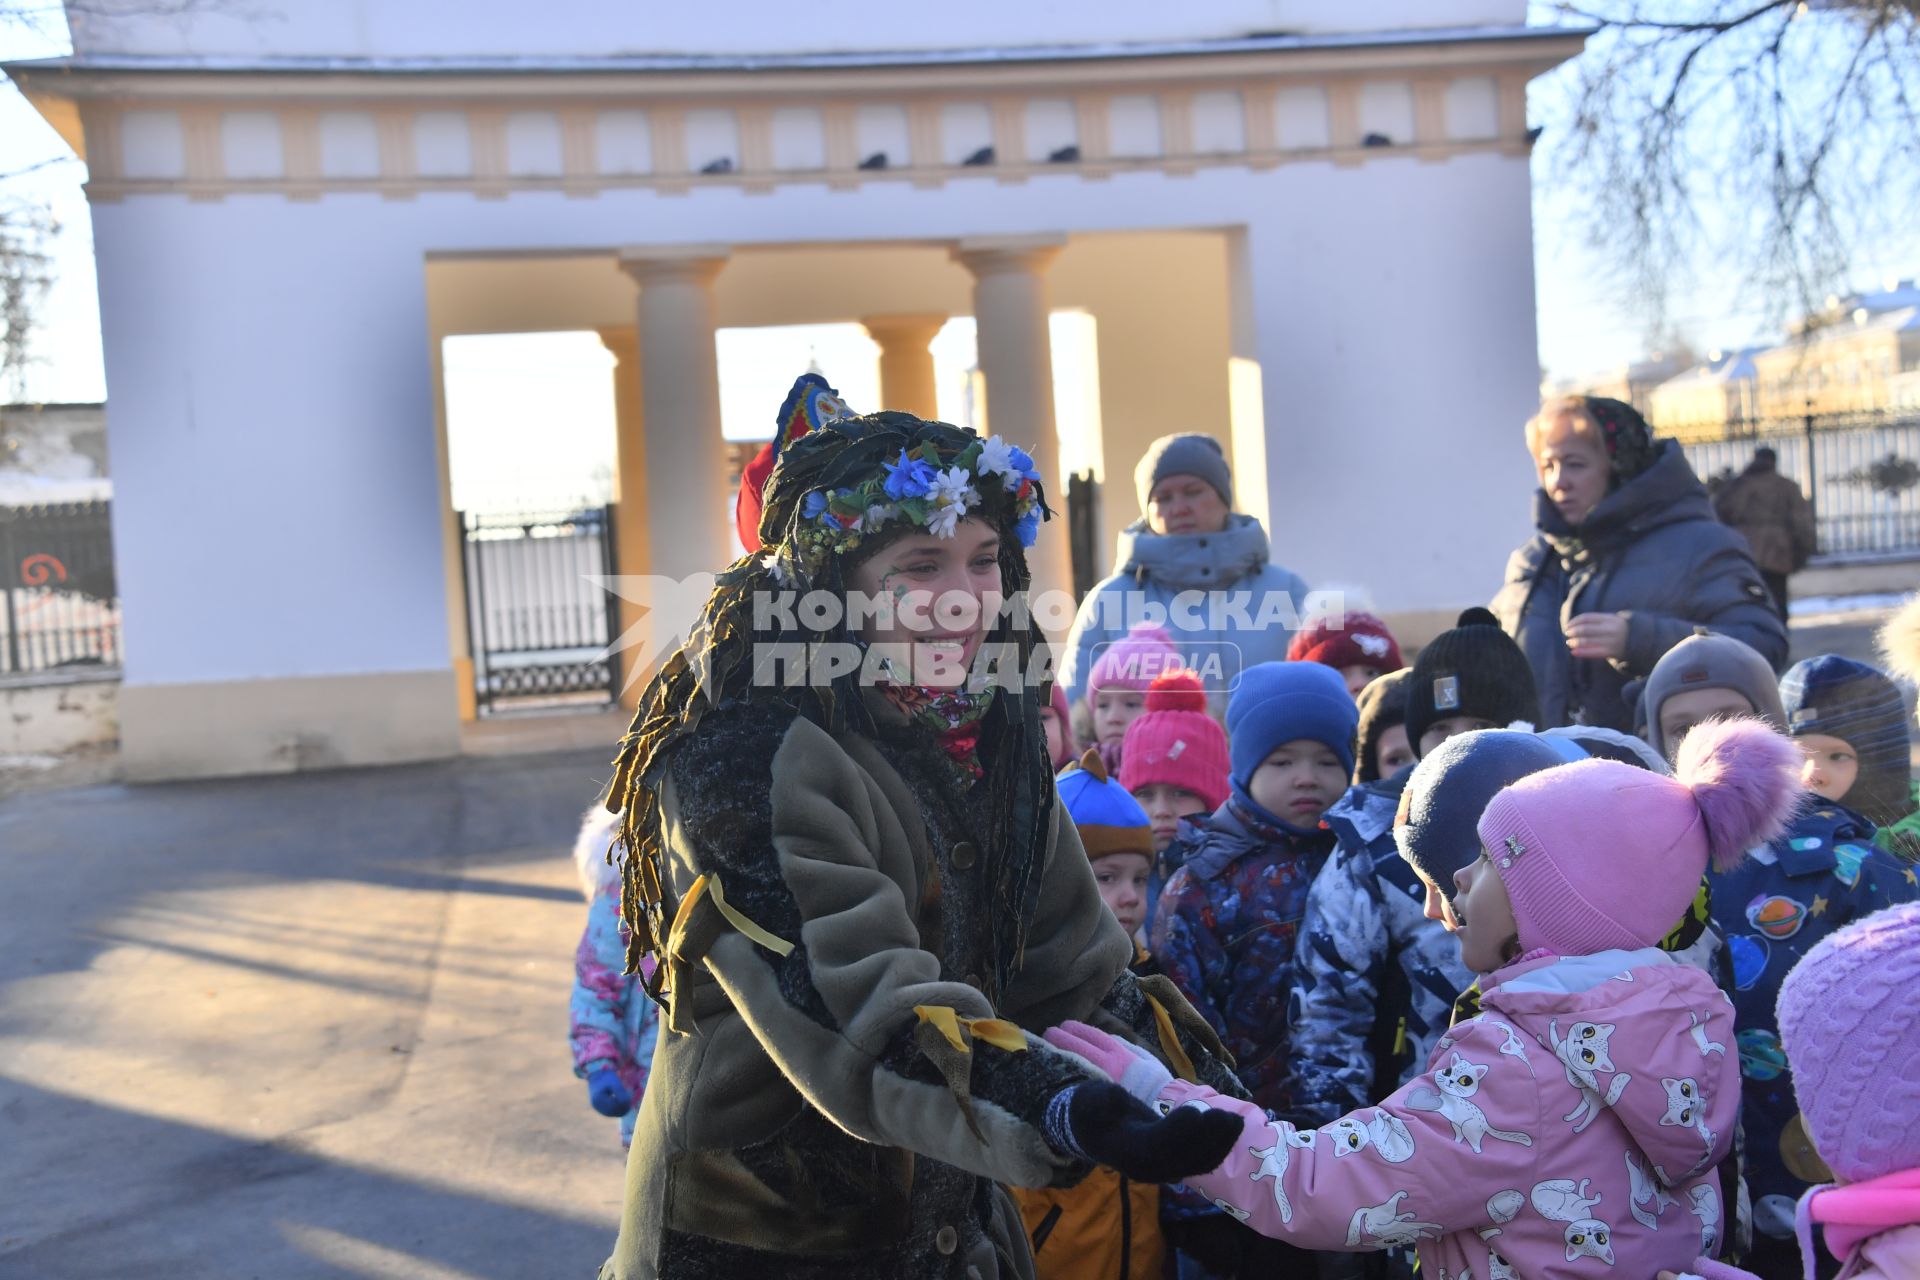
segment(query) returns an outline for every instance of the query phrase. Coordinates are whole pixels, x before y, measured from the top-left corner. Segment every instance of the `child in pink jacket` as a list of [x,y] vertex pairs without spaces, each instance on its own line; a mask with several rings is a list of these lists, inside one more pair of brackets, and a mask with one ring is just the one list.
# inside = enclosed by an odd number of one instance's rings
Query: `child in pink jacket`
[[1686,738],[1673,779],[1601,759],[1535,773],[1497,794],[1478,823],[1482,857],[1455,875],[1462,960],[1485,977],[1480,1012],[1439,1039],[1426,1071],[1383,1101],[1315,1130],[1300,1130],[1249,1105],[1151,1070],[1142,1053],[1077,1022],[1047,1033],[1056,1045],[1084,1056],[1165,1111],[1184,1106],[1235,1111],[1245,1120],[1241,1139],[1219,1168],[1186,1182],[1254,1229],[1311,1249],[1365,1250],[1415,1244],[1423,1274],[1438,1280],[1544,1280],[1591,1275],[1638,1280],[1719,1252],[1727,1199],[1713,1171],[1727,1152],[1740,1100],[1731,1006],[1705,973],[1655,946],[1692,898],[1709,861],[1723,868],[1778,831],[1798,796],[1797,751],[1787,739],[1754,720],[1705,724]]
[[[1787,975],[1779,992],[1778,1015],[1783,1048],[1796,1067],[1795,1093],[1812,1147],[1832,1174],[1804,1196],[1797,1216],[1806,1277],[1815,1275],[1816,1259],[1811,1228],[1820,1223],[1828,1252],[1843,1263],[1838,1280],[1909,1280],[1920,1275],[1920,999],[1920,904],[1909,903],[1870,915],[1820,941]],[[1749,1273],[1701,1259],[1694,1271],[1707,1280],[1753,1280]]]

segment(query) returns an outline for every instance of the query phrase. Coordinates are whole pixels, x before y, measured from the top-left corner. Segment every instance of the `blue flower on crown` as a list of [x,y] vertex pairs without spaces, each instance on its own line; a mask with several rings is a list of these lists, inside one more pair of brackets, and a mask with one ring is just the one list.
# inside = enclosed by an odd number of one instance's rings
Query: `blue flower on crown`
[[1011,464],[1018,470],[1019,474],[1030,480],[1039,480],[1039,475],[1032,457],[1017,446],[1012,446],[1009,451]]
[[939,472],[934,466],[918,458],[910,458],[903,448],[898,464],[885,464],[886,477],[884,483],[885,494],[896,501],[925,496]]
[[816,520],[825,512],[828,502],[828,496],[825,491],[816,490],[807,494],[803,500],[802,511],[803,518],[810,520]]
[[1039,507],[1033,506],[1015,522],[1014,531],[1023,548],[1031,548],[1036,540],[1041,521]]

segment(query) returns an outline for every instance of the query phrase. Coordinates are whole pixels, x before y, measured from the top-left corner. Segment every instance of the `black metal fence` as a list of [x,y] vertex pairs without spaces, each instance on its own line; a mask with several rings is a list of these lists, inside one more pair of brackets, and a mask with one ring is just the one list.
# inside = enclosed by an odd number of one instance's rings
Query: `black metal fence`
[[605,653],[618,632],[618,597],[593,580],[614,574],[613,506],[561,512],[463,514],[462,518],[465,582],[476,697],[483,711],[499,710],[502,704],[563,699],[570,701],[611,701],[617,693],[618,662]]
[[110,529],[110,503],[91,501],[0,508],[0,676],[118,670],[121,663],[120,615]]
[[1920,550],[1920,412],[1880,412],[1739,423],[1730,438],[1684,445],[1695,472],[1714,489],[1749,464],[1756,448],[1767,445],[1776,451],[1779,471],[1798,482],[1814,506],[1820,554],[1896,553]]

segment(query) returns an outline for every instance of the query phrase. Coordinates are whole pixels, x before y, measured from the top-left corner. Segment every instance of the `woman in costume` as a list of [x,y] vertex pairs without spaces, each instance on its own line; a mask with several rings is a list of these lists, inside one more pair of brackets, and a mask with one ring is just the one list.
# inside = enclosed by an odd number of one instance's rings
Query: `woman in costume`
[[[1040,1040],[1043,1029],[1079,1017],[1147,1046],[1181,1074],[1238,1093],[1210,1030],[1165,981],[1131,976],[1132,943],[1104,907],[1072,824],[1058,808],[1040,718],[1046,687],[1021,678],[1047,655],[1031,622],[993,607],[1029,585],[1024,553],[1047,510],[1030,458],[1000,441],[900,413],[827,421],[785,446],[763,494],[762,548],[723,573],[692,636],[647,687],[619,757],[607,805],[623,811],[624,911],[634,939],[628,967],[653,954],[666,1024],[632,1145],[621,1233],[602,1280],[739,1275],[843,1280],[1031,1276],[1030,1250],[1004,1185],[1067,1186],[1101,1159],[1144,1181],[1167,1181],[1208,1166],[1225,1151],[1217,1116],[1157,1116],[1087,1063]],[[891,603],[896,616],[844,618],[803,606],[809,592]],[[1012,681],[964,678],[985,652],[1017,670]]]

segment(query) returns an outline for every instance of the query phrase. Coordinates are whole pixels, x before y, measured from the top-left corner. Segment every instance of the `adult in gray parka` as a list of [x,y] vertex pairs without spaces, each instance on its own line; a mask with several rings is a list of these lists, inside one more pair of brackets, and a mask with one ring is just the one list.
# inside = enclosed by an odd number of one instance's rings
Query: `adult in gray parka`
[[1244,669],[1263,662],[1283,660],[1307,595],[1307,585],[1297,574],[1271,561],[1268,533],[1256,517],[1234,511],[1231,471],[1219,443],[1208,435],[1184,432],[1154,440],[1136,468],[1135,481],[1142,517],[1119,533],[1113,574],[1095,586],[1079,607],[1058,677],[1076,703],[1086,697],[1089,672],[1108,646],[1141,624],[1164,627],[1184,662],[1198,671],[1221,711],[1226,690]]
[[1526,654],[1537,681],[1544,727],[1578,723],[1632,732],[1633,709],[1622,692],[1629,682],[1646,678],[1666,651],[1700,627],[1733,637],[1756,649],[1777,672],[1787,659],[1788,637],[1743,537],[1716,519],[1708,496],[1676,441],[1655,439],[1643,417],[1628,404],[1602,397],[1572,396],[1551,401],[1527,424],[1526,437],[1542,485],[1535,496],[1536,535],[1512,555],[1493,610]]

